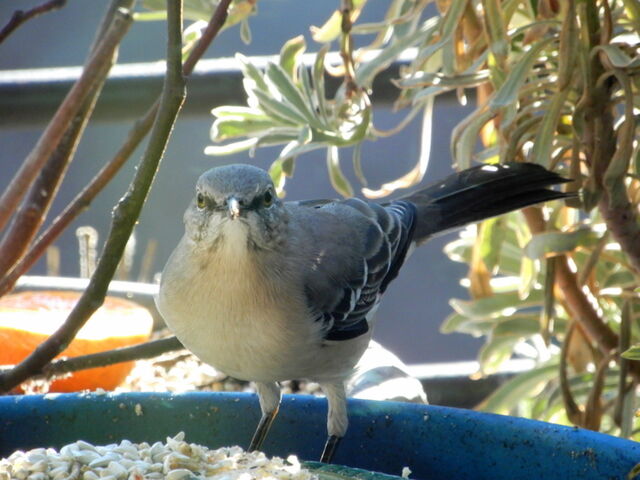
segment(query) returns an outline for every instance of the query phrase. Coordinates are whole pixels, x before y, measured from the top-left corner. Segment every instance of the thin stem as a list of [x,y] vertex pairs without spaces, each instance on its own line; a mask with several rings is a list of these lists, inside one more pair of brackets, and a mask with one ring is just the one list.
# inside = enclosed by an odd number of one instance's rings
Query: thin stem
[[[580,322],[590,339],[595,342],[601,352],[605,355],[617,347],[618,338],[614,331],[601,319],[593,306],[579,286],[576,275],[569,267],[566,256],[560,254],[557,258],[556,267],[556,283],[562,292],[573,318]],[[546,223],[539,208],[534,207],[522,209],[532,234],[543,233],[546,228]]]
[[115,208],[111,229],[95,272],[83,294],[62,326],[40,345],[25,359],[11,370],[0,376],[0,391],[8,391],[39,371],[57,355],[64,350],[87,320],[102,305],[109,284],[115,272],[129,237],[136,223],[154,178],[178,113],[184,100],[185,92],[181,61],[182,1],[167,0],[168,43],[167,48],[167,72],[157,116],[153,125],[150,140],[137,169],[128,191]]
[[87,369],[106,366],[114,364],[143,359],[153,358],[168,352],[185,349],[184,347],[176,337],[172,336],[135,345],[92,354],[64,359],[55,360],[43,367],[42,374],[48,378],[54,376]]
[[[38,230],[41,226],[54,199],[68,166],[73,158],[78,144],[88,120],[94,109],[96,103],[109,71],[115,60],[116,50],[110,61],[105,62],[100,71],[95,84],[78,112],[69,125],[68,129],[32,185],[25,199],[15,215],[15,219],[0,243],[0,279],[4,276],[26,252]],[[90,50],[90,55],[94,53],[99,47],[114,19],[119,8],[130,9],[133,5],[133,0],[112,0],[101,25],[97,36]]]
[[[135,122],[124,143],[110,162],[106,164],[84,189],[70,202],[60,215],[55,218],[51,224],[36,240],[27,253],[0,282],[0,297],[12,289],[19,278],[30,269],[59,235],[87,208],[98,193],[107,185],[129,158],[150,130],[159,108],[158,99],[141,118]],[[183,74],[187,76],[192,73],[195,66],[220,31],[226,20],[228,8],[232,0],[222,0],[218,5],[211,18],[202,36],[183,65]]]
[[132,16],[122,11],[118,11],[107,33],[96,50],[90,57],[80,77],[69,92],[56,112],[34,148],[27,157],[5,191],[0,198],[0,230],[4,228],[32,183],[59,144],[70,124],[95,86],[106,64],[110,62],[117,47],[132,23]]
[[0,31],[0,43],[1,43],[20,26],[29,20],[35,17],[48,12],[59,9],[66,5],[66,0],[50,0],[27,11],[20,10],[16,10],[9,21]]
[[193,71],[198,61],[204,54],[211,43],[216,37],[226,22],[229,6],[232,0],[220,0],[202,36],[185,61],[183,67],[183,74],[188,77]]

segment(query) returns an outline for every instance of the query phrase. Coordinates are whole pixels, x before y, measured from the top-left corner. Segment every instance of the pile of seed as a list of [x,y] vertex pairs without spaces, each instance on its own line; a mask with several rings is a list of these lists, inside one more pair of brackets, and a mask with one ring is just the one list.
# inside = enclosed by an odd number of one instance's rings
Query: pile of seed
[[276,457],[270,459],[261,452],[246,453],[239,447],[225,447],[214,450],[184,441],[184,432],[172,438],[168,437],[166,443],[158,442],[151,445],[145,442],[137,444],[127,440],[105,446],[95,446],[82,440],[64,446],[58,451],[52,448],[38,448],[26,452],[16,451],[10,457],[0,460],[0,480],[195,480],[249,480],[254,479],[317,480],[317,476],[302,467],[295,456],[290,456],[286,460]]

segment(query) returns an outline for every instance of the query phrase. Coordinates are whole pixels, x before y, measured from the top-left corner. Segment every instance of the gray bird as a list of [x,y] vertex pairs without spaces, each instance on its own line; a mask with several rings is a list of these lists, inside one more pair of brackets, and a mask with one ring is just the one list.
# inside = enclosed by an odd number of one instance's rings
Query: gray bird
[[567,196],[548,187],[568,181],[538,165],[525,163],[480,166],[457,173],[401,199],[382,204],[355,199],[284,202],[278,198],[268,172],[249,165],[233,165],[214,168],[203,174],[197,182],[194,198],[184,215],[185,233],[164,268],[157,302],[158,309],[179,340],[204,362],[233,377],[256,383],[262,416],[248,449],[259,449],[277,413],[281,397],[278,381],[305,378],[319,383],[328,400],[327,440],[320,461],[329,462],[348,425],[344,383],[368,345],[372,335],[372,318],[382,296],[413,248],[439,233],[537,203]]

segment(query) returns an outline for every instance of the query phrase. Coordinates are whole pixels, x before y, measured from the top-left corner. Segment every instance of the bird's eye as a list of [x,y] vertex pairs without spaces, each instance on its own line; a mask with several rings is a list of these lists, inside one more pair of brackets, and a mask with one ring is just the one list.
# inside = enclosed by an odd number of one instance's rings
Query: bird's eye
[[268,207],[272,205],[274,201],[275,197],[273,191],[270,189],[264,193],[263,198],[263,203],[265,207]]
[[196,204],[199,210],[200,209],[204,209],[206,205],[206,200],[204,196],[201,192],[198,192],[196,196]]

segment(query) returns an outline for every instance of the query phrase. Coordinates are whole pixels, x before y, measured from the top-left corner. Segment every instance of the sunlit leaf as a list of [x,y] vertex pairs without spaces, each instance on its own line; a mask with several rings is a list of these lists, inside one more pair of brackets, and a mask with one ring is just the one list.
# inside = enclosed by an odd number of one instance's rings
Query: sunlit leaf
[[297,69],[302,56],[306,48],[306,44],[304,36],[300,35],[287,41],[280,50],[279,63],[282,69],[290,78],[294,79],[297,73]]
[[530,259],[538,259],[565,253],[573,250],[578,246],[594,245],[597,241],[597,237],[589,228],[582,228],[571,232],[547,232],[534,235],[531,240],[524,248],[524,252]]
[[333,146],[327,149],[327,165],[331,183],[334,189],[343,196],[347,198],[353,196],[353,189],[341,170],[339,156],[337,147]]
[[[328,20],[320,27],[313,26],[310,28],[313,40],[320,43],[326,43],[335,40],[342,32],[342,12],[336,9],[332,14]],[[353,0],[350,21],[355,22],[359,15],[367,0]]]
[[427,21],[415,32],[403,38],[398,40],[380,51],[374,58],[359,66],[356,71],[356,75],[355,79],[357,84],[364,87],[369,87],[377,73],[390,65],[400,53],[416,43],[429,37],[437,31],[438,23],[438,19],[434,18]]
[[553,39],[549,38],[532,45],[529,51],[527,51],[509,73],[505,81],[493,98],[490,103],[491,110],[495,110],[515,104],[518,98],[520,88],[523,84],[529,74],[541,51],[549,45]]
[[563,107],[569,92],[568,88],[560,91],[555,94],[549,108],[545,113],[536,135],[532,151],[530,157],[532,162],[538,163],[548,168],[551,161],[551,154],[554,146],[555,134],[558,123],[563,112]]
[[640,345],[636,345],[623,352],[621,355],[625,358],[629,360],[640,361]]
[[493,112],[487,109],[478,109],[471,114],[456,126],[453,131],[451,137],[451,146],[452,158],[456,167],[460,169],[470,168],[472,161],[474,151],[478,142],[478,136],[481,129],[489,120],[495,116]]
[[250,78],[255,84],[256,88],[264,92],[268,92],[268,87],[265,81],[262,73],[258,68],[253,65],[247,57],[239,53],[237,53],[235,57],[240,62],[242,66],[243,74],[246,78]]
[[498,323],[493,330],[493,334],[495,337],[504,336],[511,336],[521,338],[529,337],[539,333],[539,323],[537,314],[516,314]]
[[521,300],[517,292],[513,292],[498,294],[488,297],[475,300],[468,300],[452,299],[449,303],[456,312],[469,317],[483,318],[515,311],[515,310],[537,305],[541,305],[543,298],[541,291],[535,289],[528,298]]
[[[266,73],[267,77],[276,87],[283,97],[295,110],[301,114],[306,121],[301,123],[308,123],[317,128],[322,128],[322,124],[318,120],[313,113],[310,106],[305,100],[301,92],[293,82],[290,76],[278,65],[271,63],[267,66]],[[262,103],[260,96],[259,99]]]
[[221,141],[244,136],[252,136],[252,134],[270,129],[277,125],[272,119],[268,117],[260,119],[256,118],[250,119],[246,117],[229,117],[231,116],[218,119],[214,122],[211,131],[211,139],[214,141]]
[[614,68],[627,69],[636,68],[640,66],[640,55],[637,55],[632,58],[627,55],[618,45],[600,45],[595,47],[595,50],[604,53]]
[[493,374],[512,356],[514,347],[521,340],[520,336],[507,335],[497,336],[491,334],[489,338],[481,348],[479,354],[478,359],[481,366],[481,371],[485,374]]
[[555,364],[538,367],[524,373],[519,374],[502,385],[480,404],[476,408],[483,411],[505,414],[508,414],[515,405],[523,398],[530,398],[540,391],[546,382],[558,376],[558,366]]
[[248,139],[232,143],[225,145],[211,145],[206,147],[204,152],[206,155],[219,156],[229,155],[245,151],[255,146],[258,140],[257,138],[250,138]]
[[251,29],[250,28],[249,22],[245,17],[240,23],[240,37],[243,43],[246,45],[250,44],[252,39]]
[[289,104],[275,99],[268,94],[258,90],[254,92],[259,102],[260,106],[266,113],[284,123],[287,123],[293,125],[306,125],[307,122],[303,114]]

